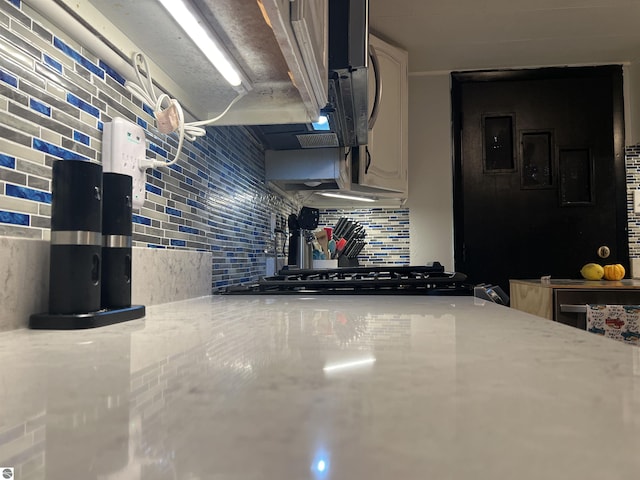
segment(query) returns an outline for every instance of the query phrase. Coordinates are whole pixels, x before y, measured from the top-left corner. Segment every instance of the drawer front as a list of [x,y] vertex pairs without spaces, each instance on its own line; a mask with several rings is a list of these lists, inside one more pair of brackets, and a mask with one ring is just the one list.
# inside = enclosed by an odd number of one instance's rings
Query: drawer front
[[573,326],[577,328],[586,329],[586,304],[630,305],[640,305],[640,290],[624,289],[594,290],[581,290],[559,289],[554,292],[554,320],[561,323]]

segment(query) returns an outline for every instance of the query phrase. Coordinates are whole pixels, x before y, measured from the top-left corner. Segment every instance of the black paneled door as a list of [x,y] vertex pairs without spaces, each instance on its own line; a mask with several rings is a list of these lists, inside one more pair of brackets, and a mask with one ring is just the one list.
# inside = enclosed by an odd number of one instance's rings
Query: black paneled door
[[[622,97],[622,69],[618,66],[539,69],[534,70],[453,74],[453,98],[455,165],[454,177],[455,269],[468,275],[472,282],[497,284],[507,291],[509,278],[538,278],[544,274],[557,278],[579,278],[580,267],[586,262],[621,263],[628,267],[628,254]],[[606,259],[598,258],[599,246],[608,246],[612,254]]]

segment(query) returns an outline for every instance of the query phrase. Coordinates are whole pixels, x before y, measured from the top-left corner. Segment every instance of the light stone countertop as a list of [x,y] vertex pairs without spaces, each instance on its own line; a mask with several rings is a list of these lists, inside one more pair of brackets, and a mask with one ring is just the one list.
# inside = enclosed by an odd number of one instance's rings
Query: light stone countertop
[[15,468],[15,479],[84,480],[163,480],[362,479],[407,480],[411,479],[626,480],[640,476],[640,349],[500,306],[465,297],[375,296],[215,296],[149,307],[146,318],[93,330],[71,331],[15,331],[0,334],[0,466]]

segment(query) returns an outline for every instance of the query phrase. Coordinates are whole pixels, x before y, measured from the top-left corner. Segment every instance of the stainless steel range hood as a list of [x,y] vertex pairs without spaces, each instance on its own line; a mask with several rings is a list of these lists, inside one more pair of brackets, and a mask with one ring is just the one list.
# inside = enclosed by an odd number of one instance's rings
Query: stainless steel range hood
[[351,184],[351,171],[350,166],[351,160],[345,149],[339,148],[322,148],[306,150],[267,150],[265,156],[266,180],[285,191],[303,191],[349,189]]

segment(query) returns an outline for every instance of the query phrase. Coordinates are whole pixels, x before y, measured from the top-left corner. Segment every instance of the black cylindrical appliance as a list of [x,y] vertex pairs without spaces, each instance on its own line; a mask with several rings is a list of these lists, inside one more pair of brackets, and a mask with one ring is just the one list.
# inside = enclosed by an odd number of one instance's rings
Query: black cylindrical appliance
[[300,230],[298,222],[298,216],[295,214],[290,214],[288,218],[289,239],[288,242],[289,247],[288,250],[288,265],[291,266],[297,265],[298,251],[298,239],[300,234]]
[[125,308],[131,306],[132,224],[132,176],[116,173],[103,173],[102,236],[102,281],[101,304],[103,309]]
[[52,203],[51,226],[49,314],[78,314],[97,311],[101,309],[102,191],[102,166],[82,160],[58,160],[53,163],[52,176]]

